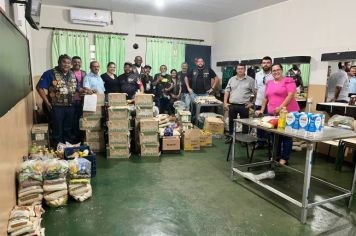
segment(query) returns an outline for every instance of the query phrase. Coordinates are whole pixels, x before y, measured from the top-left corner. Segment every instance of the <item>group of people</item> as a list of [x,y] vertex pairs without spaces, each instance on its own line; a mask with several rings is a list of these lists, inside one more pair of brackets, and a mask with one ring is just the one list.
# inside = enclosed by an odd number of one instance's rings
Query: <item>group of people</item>
[[124,63],[124,73],[118,76],[115,74],[116,70],[116,65],[113,61],[108,63],[106,72],[100,75],[100,64],[96,61],[90,62],[90,72],[87,73],[81,69],[82,62],[80,57],[76,56],[72,58],[66,54],[59,56],[58,66],[43,73],[37,85],[37,91],[43,100],[44,106],[50,116],[52,127],[52,138],[55,146],[59,143],[80,141],[82,137],[79,127],[79,120],[82,115],[83,94],[95,94],[126,93],[129,100],[134,99],[136,92],[151,94],[155,95],[155,103],[161,113],[166,113],[172,115],[174,112],[173,104],[177,101],[183,101],[187,110],[193,109],[192,102],[197,96],[205,96],[214,92],[217,88],[220,80],[214,71],[210,68],[206,67],[203,58],[196,58],[195,63],[196,67],[188,71],[188,64],[184,62],[181,66],[181,70],[172,69],[168,75],[168,69],[166,65],[160,65],[160,72],[152,77],[150,74],[152,68],[148,65],[142,66],[142,56],[135,56],[134,63],[128,62]]
[[[241,118],[249,118],[249,108],[254,108],[256,117],[263,114],[278,115],[284,106],[288,112],[296,112],[300,110],[299,106],[295,98],[297,85],[297,80],[289,77],[285,77],[283,71],[283,66],[280,64],[272,64],[272,58],[267,56],[261,59],[262,70],[255,75],[255,80],[246,74],[246,65],[240,63],[236,67],[236,75],[229,79],[224,96],[224,107],[229,113],[229,135],[226,142],[231,142],[233,133],[233,120],[237,118],[237,114]],[[278,145],[277,160],[282,165],[288,164],[289,159],[293,143],[292,138],[284,136],[280,136]],[[258,141],[256,145],[255,149],[263,148],[266,143],[267,136],[263,130],[257,130]],[[249,130],[247,126],[242,126],[242,133],[248,133]]]
[[331,66],[328,72],[329,76],[327,84],[328,89],[327,96],[327,102],[335,102],[348,103],[351,95],[356,95],[356,66],[351,64],[350,62],[339,62],[337,71],[331,74]]

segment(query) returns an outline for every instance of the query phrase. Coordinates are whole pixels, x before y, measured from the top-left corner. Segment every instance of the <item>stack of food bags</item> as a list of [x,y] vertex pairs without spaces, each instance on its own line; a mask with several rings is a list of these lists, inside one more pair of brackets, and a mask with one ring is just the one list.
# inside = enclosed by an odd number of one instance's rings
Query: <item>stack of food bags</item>
[[18,205],[20,206],[41,205],[43,197],[43,189],[42,185],[43,183],[43,176],[42,178],[43,166],[42,161],[36,160],[30,160],[22,163],[21,167],[18,173],[19,188],[18,191]]
[[91,165],[90,161],[89,161],[84,158],[76,158],[74,159],[69,161],[69,174],[70,178],[69,185],[69,194],[76,200],[81,202],[84,201],[92,196],[92,190],[90,182],[91,174]]
[[44,193],[44,197],[48,205],[52,207],[57,207],[62,206],[67,204],[68,198],[68,192],[66,178],[68,171],[68,164],[66,160],[51,159],[44,162],[44,174],[43,172],[44,183],[43,187]]
[[35,206],[15,206],[10,214],[8,226],[7,230],[9,235],[13,236],[22,235],[31,235],[44,236],[44,228],[41,228],[41,219],[42,221],[41,215],[45,212],[40,204]]

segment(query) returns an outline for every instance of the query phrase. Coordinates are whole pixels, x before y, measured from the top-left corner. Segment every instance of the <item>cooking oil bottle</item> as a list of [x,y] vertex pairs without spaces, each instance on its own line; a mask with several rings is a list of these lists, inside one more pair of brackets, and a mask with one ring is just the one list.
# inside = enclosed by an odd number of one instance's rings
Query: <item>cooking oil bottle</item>
[[278,122],[278,128],[280,129],[284,129],[286,125],[286,117],[288,112],[287,111],[286,107],[283,107],[280,112]]

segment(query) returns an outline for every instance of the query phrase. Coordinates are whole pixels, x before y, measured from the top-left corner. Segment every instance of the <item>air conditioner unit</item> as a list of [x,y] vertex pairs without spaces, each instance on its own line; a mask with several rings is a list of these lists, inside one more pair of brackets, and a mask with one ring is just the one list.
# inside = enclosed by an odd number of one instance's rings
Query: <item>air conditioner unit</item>
[[70,19],[72,23],[78,24],[82,24],[100,26],[107,26],[110,24],[111,20],[111,15],[109,11],[97,10],[89,9],[74,8],[70,9]]

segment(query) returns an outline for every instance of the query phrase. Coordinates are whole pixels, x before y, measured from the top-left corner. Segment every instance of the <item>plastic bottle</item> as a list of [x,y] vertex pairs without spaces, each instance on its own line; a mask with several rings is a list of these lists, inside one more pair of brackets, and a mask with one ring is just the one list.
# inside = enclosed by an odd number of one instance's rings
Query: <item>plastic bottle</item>
[[284,129],[286,125],[286,117],[288,112],[287,111],[286,107],[283,107],[280,112],[278,122],[278,128],[280,129]]

